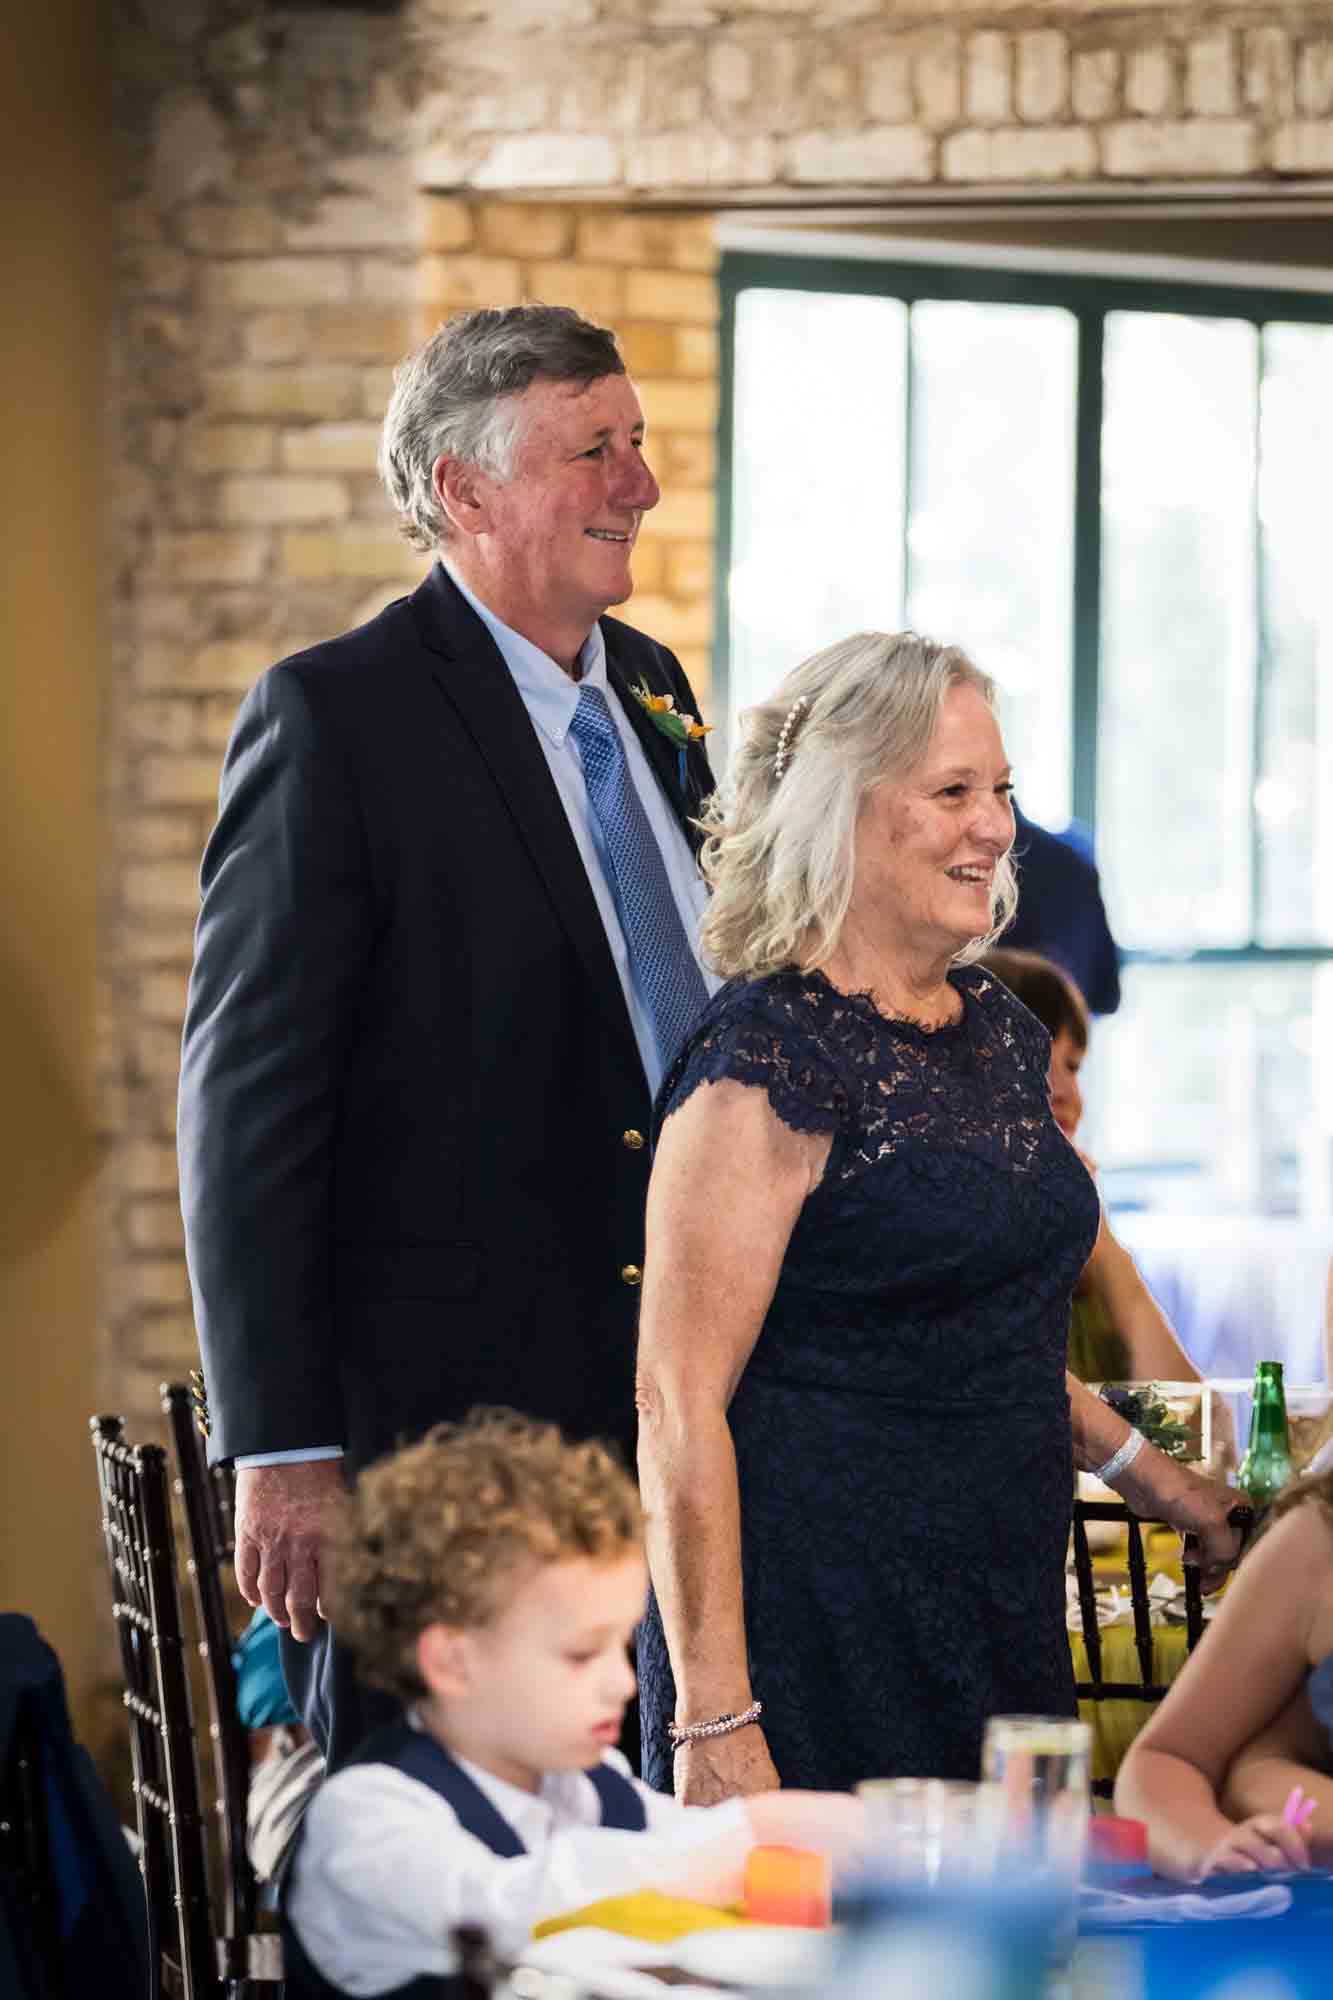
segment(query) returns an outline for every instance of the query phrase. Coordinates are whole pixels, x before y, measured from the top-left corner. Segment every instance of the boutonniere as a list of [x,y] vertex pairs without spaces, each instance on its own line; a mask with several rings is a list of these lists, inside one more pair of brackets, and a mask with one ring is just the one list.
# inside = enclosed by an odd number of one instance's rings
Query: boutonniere
[[679,784],[683,794],[687,789],[686,753],[691,743],[702,742],[712,726],[704,724],[700,718],[676,709],[673,696],[655,693],[641,681],[631,686],[632,693],[656,728],[677,746]]
[[701,740],[710,732],[711,726],[703,723],[701,719],[677,710],[672,695],[654,693],[642,681],[631,686],[631,691],[659,730],[678,746],[687,747],[690,743]]

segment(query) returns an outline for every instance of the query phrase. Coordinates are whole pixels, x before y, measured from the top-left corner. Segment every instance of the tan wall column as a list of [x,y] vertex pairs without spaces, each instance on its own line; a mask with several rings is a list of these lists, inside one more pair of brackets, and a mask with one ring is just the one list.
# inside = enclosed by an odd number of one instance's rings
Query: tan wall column
[[0,183],[6,190],[4,304],[0,311],[0,442],[6,471],[0,493],[0,1226],[0,1608],[30,1612],[61,1656],[73,1704],[84,1706],[103,1608],[95,1594],[95,1479],[85,1420],[96,1401],[97,1274],[94,1205],[93,1019],[98,843],[98,716],[102,679],[102,525],[106,502],[102,428],[110,191],[97,0],[50,0],[9,10],[0,48]]

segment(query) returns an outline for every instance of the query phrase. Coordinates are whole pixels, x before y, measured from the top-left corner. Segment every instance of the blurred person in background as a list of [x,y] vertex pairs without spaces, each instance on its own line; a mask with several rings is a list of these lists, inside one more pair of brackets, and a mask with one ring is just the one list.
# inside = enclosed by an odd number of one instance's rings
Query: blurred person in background
[[[1197,1381],[1201,1378],[1126,1249],[1114,1235],[1103,1204],[1096,1243],[1075,1288],[1071,1310],[1068,1366],[1084,1382],[1139,1380]],[[1012,949],[1007,942],[988,951],[982,961],[1050,1034],[1049,1094],[1054,1121],[1075,1149],[1084,1107],[1079,1076],[1088,1051],[1089,1017],[1081,992],[1057,965],[1037,953]],[[1080,1151],[1091,1171],[1094,1164]]]
[[324,1775],[324,1759],[300,1721],[287,1689],[280,1656],[279,1629],[262,1606],[254,1611],[233,1652],[237,1715],[248,1736],[250,1772],[247,1796],[247,1849],[256,1880],[268,1888],[268,1900],[276,1903],[276,1893],[305,1810]]
[[1012,856],[1018,885],[1018,908],[1005,936],[1007,947],[1035,952],[1055,961],[1072,979],[1093,1015],[1114,1014],[1120,1003],[1120,953],[1111,932],[1102,897],[1099,876],[1088,837],[1074,824],[1058,835],[1028,818],[1015,802],[1015,842]]

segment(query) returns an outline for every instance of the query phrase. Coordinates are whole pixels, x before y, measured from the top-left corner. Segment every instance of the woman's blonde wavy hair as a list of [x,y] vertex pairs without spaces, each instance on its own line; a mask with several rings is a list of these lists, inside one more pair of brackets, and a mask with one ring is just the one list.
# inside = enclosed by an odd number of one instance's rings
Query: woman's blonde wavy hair
[[[743,738],[733,755],[726,779],[703,809],[701,866],[713,892],[700,929],[707,960],[725,977],[759,977],[790,966],[806,972],[826,963],[837,947],[852,893],[857,822],[863,799],[883,778],[906,774],[925,757],[946,694],[956,686],[975,687],[993,708],[994,685],[961,650],[909,633],[858,633],[808,658],[789,675],[771,698],[742,714]],[[1007,853],[997,867],[994,925],[955,954],[955,963],[972,962],[994,943],[1012,917],[1018,899],[1014,871]],[[786,739],[784,773],[774,770],[779,738],[796,702],[804,698]]]

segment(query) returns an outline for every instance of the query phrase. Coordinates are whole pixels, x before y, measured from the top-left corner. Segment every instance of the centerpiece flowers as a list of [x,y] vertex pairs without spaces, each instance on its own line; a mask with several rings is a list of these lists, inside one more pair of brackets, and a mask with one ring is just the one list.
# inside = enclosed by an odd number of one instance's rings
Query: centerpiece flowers
[[1199,1435],[1190,1425],[1180,1422],[1172,1413],[1158,1385],[1153,1383],[1136,1384],[1106,1383],[1099,1389],[1100,1398],[1120,1415],[1152,1445],[1169,1456],[1183,1462],[1199,1457]]

